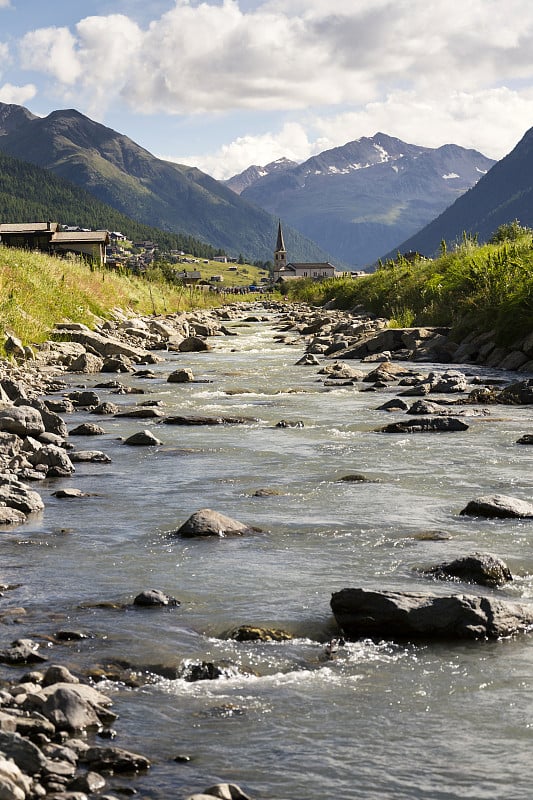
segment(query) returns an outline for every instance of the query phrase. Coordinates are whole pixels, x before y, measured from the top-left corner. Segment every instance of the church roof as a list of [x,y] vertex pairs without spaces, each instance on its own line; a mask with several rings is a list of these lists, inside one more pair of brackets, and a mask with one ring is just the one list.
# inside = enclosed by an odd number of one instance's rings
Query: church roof
[[279,221],[278,226],[278,230],[276,248],[276,252],[279,251],[286,251],[283,236],[281,225],[281,221]]

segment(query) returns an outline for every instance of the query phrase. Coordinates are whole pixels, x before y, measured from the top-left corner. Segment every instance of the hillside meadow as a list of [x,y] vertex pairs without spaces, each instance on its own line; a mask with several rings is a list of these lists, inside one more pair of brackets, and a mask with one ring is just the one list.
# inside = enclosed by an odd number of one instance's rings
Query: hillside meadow
[[443,244],[441,257],[431,260],[417,257],[412,261],[400,256],[395,260],[380,264],[376,272],[360,278],[332,279],[318,283],[307,281],[292,282],[287,288],[287,298],[319,305],[329,302],[337,308],[347,309],[358,306],[391,320],[391,325],[397,327],[422,326],[452,326],[452,335],[458,339],[473,331],[494,331],[498,342],[509,345],[533,331],[533,231],[512,223],[497,230],[489,244],[478,245],[474,239],[466,237],[449,253]]
[[[39,343],[47,339],[56,322],[67,319],[93,326],[96,318],[108,318],[114,308],[129,309],[132,313],[147,314],[164,314],[219,305],[235,298],[189,286],[183,286],[166,281],[160,271],[155,268],[146,278],[129,274],[119,274],[105,268],[95,268],[78,259],[61,259],[36,252],[0,247],[0,328],[2,333],[9,332],[15,334],[25,344]],[[234,285],[244,285],[259,279],[259,270],[251,265],[241,265],[232,273],[227,273],[228,265],[209,262],[194,266],[207,274],[214,271],[225,276],[220,288],[228,288],[234,274]],[[239,299],[253,298],[255,295],[241,295]],[[0,354],[4,345],[0,341]]]

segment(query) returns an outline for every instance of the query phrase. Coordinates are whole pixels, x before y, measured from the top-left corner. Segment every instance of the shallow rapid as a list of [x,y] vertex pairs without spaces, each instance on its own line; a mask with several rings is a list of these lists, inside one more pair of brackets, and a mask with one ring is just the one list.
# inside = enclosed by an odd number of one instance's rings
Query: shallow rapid
[[[152,770],[130,782],[142,798],[179,798],[220,781],[236,782],[257,800],[384,800],[447,799],[530,800],[531,781],[533,639],[529,636],[488,643],[408,645],[362,641],[341,646],[330,658],[325,644],[338,634],[329,606],[331,593],[348,586],[406,590],[494,592],[488,589],[438,583],[422,575],[421,568],[477,550],[496,554],[508,563],[516,580],[496,592],[504,598],[533,600],[533,521],[467,519],[458,513],[472,497],[496,492],[532,499],[531,448],[516,446],[516,440],[531,427],[531,410],[526,407],[496,407],[488,417],[471,417],[467,433],[398,435],[377,434],[374,429],[402,416],[377,410],[396,390],[359,391],[357,387],[325,387],[316,366],[295,366],[303,347],[276,342],[276,321],[232,325],[238,337],[213,337],[210,353],[167,354],[152,380],[120,375],[121,382],[144,388],[145,395],[116,395],[98,388],[99,397],[127,408],[146,401],[162,401],[164,414],[227,415],[252,418],[246,424],[184,427],[122,417],[98,417],[107,434],[75,444],[105,451],[112,464],[77,464],[73,478],[48,480],[38,487],[47,505],[43,514],[2,537],[2,582],[21,585],[4,594],[3,608],[25,608],[15,624],[4,626],[4,642],[25,635],[41,636],[41,648],[47,652],[46,636],[64,628],[84,630],[94,638],[50,647],[49,658],[80,672],[96,665],[125,664],[155,676],[138,689],[106,681],[118,715],[116,744],[153,758]],[[169,537],[191,513],[207,506],[263,530],[245,537],[197,541]],[[282,643],[240,643],[224,637],[229,630],[245,623],[286,629],[296,638]],[[190,682],[183,677],[161,677],[201,661],[227,662],[228,669],[219,680]],[[180,607],[164,609],[124,609],[141,590],[153,587],[178,598]],[[121,439],[147,427],[164,443],[159,447],[125,447]],[[188,366],[202,382],[172,385],[165,379],[176,367]],[[51,492],[72,485],[92,496],[75,500],[56,499]],[[95,417],[78,410],[66,419],[70,428]],[[342,476],[364,474],[366,481],[344,482]],[[82,379],[89,388],[103,379],[101,375]],[[297,427],[275,427],[281,420],[304,423]],[[173,761],[179,753],[192,757],[186,764]],[[447,532],[449,538],[420,535]],[[69,378],[74,389],[81,376]]]

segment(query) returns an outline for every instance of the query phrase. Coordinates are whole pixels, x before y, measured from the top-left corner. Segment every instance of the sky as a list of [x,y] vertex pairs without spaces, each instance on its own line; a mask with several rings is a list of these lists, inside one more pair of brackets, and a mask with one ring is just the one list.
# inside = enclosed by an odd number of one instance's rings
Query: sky
[[300,162],[322,151],[380,131],[413,144],[435,147],[452,142],[498,159],[510,152],[533,123],[533,5],[530,0],[203,0],[27,0],[0,0],[0,102],[22,105],[41,117],[57,109],[73,108],[127,136],[158,157],[197,167],[218,179],[228,178],[253,164],[262,166],[283,156]]

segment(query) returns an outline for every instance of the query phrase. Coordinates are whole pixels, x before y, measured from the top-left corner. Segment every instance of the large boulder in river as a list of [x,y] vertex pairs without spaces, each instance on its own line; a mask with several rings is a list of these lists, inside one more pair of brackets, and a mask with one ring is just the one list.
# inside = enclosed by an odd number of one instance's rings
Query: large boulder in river
[[7,405],[0,409],[0,431],[16,434],[23,437],[28,436],[36,437],[45,432],[45,426],[40,411],[28,405],[15,406]]
[[367,637],[391,640],[471,640],[503,637],[526,631],[533,627],[533,605],[509,602],[489,597],[462,594],[452,595],[438,595],[429,593],[374,591],[357,588],[346,588],[332,595],[331,607],[340,628],[349,639],[357,639]]
[[221,513],[208,508],[204,508],[192,514],[187,521],[180,526],[173,534],[184,538],[203,537],[210,537],[214,536],[222,538],[230,536],[237,536],[259,530],[231,518]]
[[452,579],[489,586],[494,588],[500,586],[513,579],[510,569],[502,560],[491,554],[473,553],[470,555],[461,557],[450,562],[440,564],[425,570],[425,573],[439,579]]
[[446,416],[437,416],[435,417],[423,417],[416,419],[409,419],[391,423],[379,429],[378,432],[389,433],[444,432],[458,432],[468,430],[468,425],[464,422],[454,417]]
[[480,497],[469,502],[466,507],[461,510],[461,515],[472,516],[478,516],[492,518],[533,518],[533,504],[523,500],[500,494],[490,495]]

